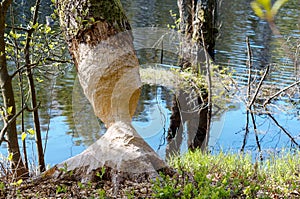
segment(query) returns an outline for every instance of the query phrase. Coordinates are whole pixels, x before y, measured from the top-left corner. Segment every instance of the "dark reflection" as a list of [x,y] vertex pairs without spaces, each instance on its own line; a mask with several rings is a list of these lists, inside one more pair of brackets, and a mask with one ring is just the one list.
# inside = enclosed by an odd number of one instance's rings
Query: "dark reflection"
[[180,154],[180,148],[182,144],[183,137],[183,133],[185,130],[187,137],[187,145],[189,149],[193,150],[199,147],[201,150],[205,150],[208,144],[208,140],[205,139],[207,134],[208,126],[209,123],[208,118],[207,93],[203,92],[201,96],[200,96],[195,88],[190,88],[188,89],[179,91],[178,95],[174,95],[172,101],[172,114],[170,118],[170,126],[168,130],[168,145],[166,153],[167,158],[173,154]]

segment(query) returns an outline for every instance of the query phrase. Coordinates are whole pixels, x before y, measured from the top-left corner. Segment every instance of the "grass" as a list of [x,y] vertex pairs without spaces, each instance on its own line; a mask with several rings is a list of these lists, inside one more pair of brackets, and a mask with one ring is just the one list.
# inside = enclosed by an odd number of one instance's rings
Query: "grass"
[[174,157],[169,162],[170,166],[177,170],[177,174],[171,177],[161,174],[161,179],[154,182],[153,195],[156,198],[300,198],[300,152],[295,152],[294,154],[283,152],[277,157],[271,156],[262,162],[253,162],[251,155],[231,154],[220,153],[217,155],[204,154],[199,151],[189,152],[181,157]]
[[[213,155],[211,154],[205,154],[197,150],[194,152],[189,152],[182,156],[175,156],[168,161],[169,164],[176,172],[171,175],[160,173],[160,177],[153,181],[140,183],[128,182],[122,186],[118,193],[118,198],[161,198],[165,199],[180,198],[184,199],[195,198],[257,198],[300,198],[300,151],[294,152],[288,152],[284,151],[277,155],[270,155],[263,161],[254,162],[252,156],[248,154],[229,154],[221,153]],[[4,176],[0,177],[0,198],[6,197],[15,198],[47,198],[51,196],[66,198],[115,198],[112,182],[103,178],[106,169],[103,169],[95,175],[99,181],[83,183],[66,179],[62,180],[49,179],[41,182],[27,181],[13,181]],[[146,187],[148,192],[140,191]]]

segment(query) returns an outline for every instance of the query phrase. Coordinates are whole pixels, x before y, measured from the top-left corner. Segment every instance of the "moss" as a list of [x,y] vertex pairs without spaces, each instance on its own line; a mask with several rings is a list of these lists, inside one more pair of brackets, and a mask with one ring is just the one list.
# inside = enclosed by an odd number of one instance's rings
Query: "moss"
[[115,29],[119,31],[123,31],[127,29],[127,27],[123,25],[128,21],[124,11],[121,3],[120,0],[105,0],[101,1],[95,0],[90,0],[90,4],[94,6],[90,6],[90,14],[97,20],[105,20],[108,24],[113,25]]
[[79,33],[92,28],[94,24],[100,21],[108,24],[110,28],[114,29],[114,32],[119,32],[131,29],[125,14],[120,0],[104,0],[100,1],[96,0],[74,1],[66,0],[61,0],[57,6],[60,19],[61,26],[65,32],[66,39],[70,40],[75,37],[77,37]]

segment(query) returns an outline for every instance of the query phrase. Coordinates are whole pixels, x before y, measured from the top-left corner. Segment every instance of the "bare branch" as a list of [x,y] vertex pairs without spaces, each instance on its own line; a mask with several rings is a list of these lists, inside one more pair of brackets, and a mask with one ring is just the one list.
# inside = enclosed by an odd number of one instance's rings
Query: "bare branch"
[[257,96],[259,92],[263,82],[265,78],[269,71],[269,65],[267,65],[267,67],[257,87],[253,97],[252,98],[250,102],[248,102],[248,106],[247,104],[248,108],[252,109],[251,108],[251,107],[256,99]]
[[16,27],[7,25],[6,27],[12,29],[18,30],[26,32],[30,31],[26,28],[20,27]]
[[15,121],[18,116],[25,110],[28,108],[26,105],[16,114],[7,122],[6,123],[4,119],[3,122],[4,120],[4,126],[1,131],[0,136],[0,147],[3,141],[4,141],[4,137],[7,130],[7,129],[11,123]]
[[37,66],[38,62],[31,64],[22,66],[15,71],[11,76],[12,79],[15,75],[16,75],[23,70],[28,68],[29,67],[31,69],[35,68]]
[[247,60],[248,70],[248,80],[247,85],[248,83],[247,94],[247,98],[248,102],[250,100],[251,84],[251,77],[252,61],[252,53],[250,44],[249,39],[250,38],[246,37],[247,50],[248,62]]
[[300,80],[297,81],[290,85],[282,89],[270,97],[266,100],[265,101],[263,104],[263,108],[264,107],[271,102],[272,98],[273,99],[282,93],[289,89],[298,84],[300,84]]
[[47,61],[50,61],[60,63],[71,63],[71,61],[69,60],[62,60],[51,58],[46,58]]
[[30,112],[32,112],[38,109],[40,105],[40,101],[38,105],[39,106],[37,106],[32,109],[28,108],[28,106],[26,105],[16,114],[7,122],[5,122],[4,126],[1,131],[0,134],[0,147],[2,143],[5,140],[4,137],[7,130],[7,129],[12,122],[14,122],[21,113],[26,110]]

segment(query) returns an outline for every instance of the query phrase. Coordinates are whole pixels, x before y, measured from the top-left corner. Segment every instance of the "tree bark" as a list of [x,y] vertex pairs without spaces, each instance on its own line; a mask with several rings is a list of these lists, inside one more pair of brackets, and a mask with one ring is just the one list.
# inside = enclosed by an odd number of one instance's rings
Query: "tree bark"
[[[10,107],[12,107],[12,111],[5,116],[5,120],[8,121],[13,118],[16,113],[16,109],[13,89],[12,84],[12,77],[8,73],[6,57],[5,44],[4,36],[5,26],[6,13],[8,8],[12,1],[13,0],[9,0],[5,1],[2,1],[0,5],[0,63],[0,83],[5,111]],[[12,156],[11,164],[13,171],[16,175],[16,177],[27,177],[27,171],[24,166],[21,156],[19,148],[17,130],[16,126],[16,122],[17,121],[13,120],[7,129],[6,135],[9,147],[8,146],[8,151]]]
[[[107,127],[111,126],[115,121],[131,122],[131,118],[134,113],[139,96],[139,88],[141,84],[139,76],[138,62],[133,47],[133,39],[130,31],[131,28],[119,0],[110,1],[106,0],[99,1],[93,0],[87,1],[70,1],[64,0],[58,4],[61,26],[64,31],[66,39],[76,67],[78,72],[79,80],[83,88],[83,90],[93,107],[96,115],[104,122]],[[126,98],[130,98],[128,103]]]
[[[206,48],[210,56],[214,59],[214,53],[216,30],[216,22],[217,18],[216,14],[217,10],[217,0],[178,0],[178,5],[181,22],[180,23],[180,30],[182,34],[184,34],[188,42],[192,39],[198,46],[206,47]],[[203,34],[204,40],[203,42],[201,34]]]

